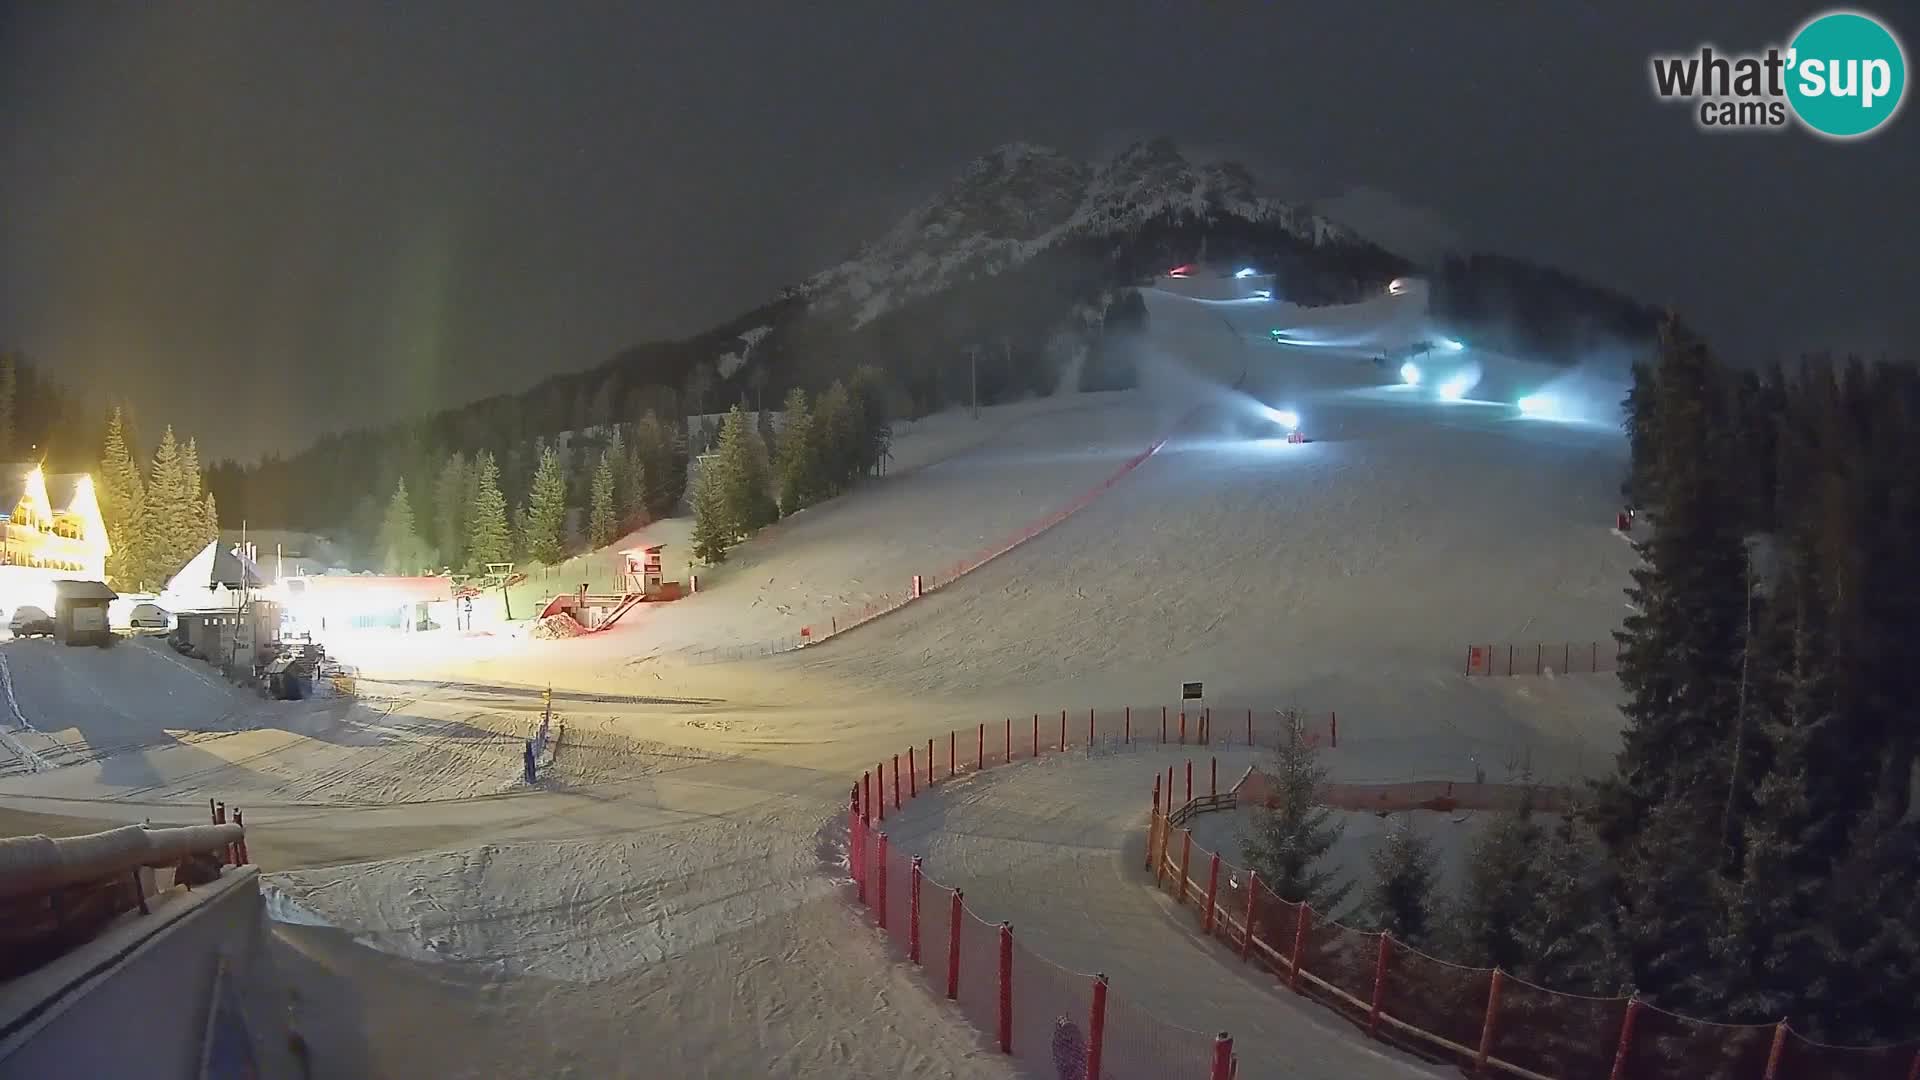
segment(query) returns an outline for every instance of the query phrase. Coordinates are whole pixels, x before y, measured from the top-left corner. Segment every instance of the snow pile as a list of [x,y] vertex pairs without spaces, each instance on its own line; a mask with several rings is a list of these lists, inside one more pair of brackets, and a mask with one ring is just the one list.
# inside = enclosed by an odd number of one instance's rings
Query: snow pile
[[529,630],[529,637],[544,640],[566,639],[581,636],[589,632],[567,612],[560,612],[553,615],[538,619]]

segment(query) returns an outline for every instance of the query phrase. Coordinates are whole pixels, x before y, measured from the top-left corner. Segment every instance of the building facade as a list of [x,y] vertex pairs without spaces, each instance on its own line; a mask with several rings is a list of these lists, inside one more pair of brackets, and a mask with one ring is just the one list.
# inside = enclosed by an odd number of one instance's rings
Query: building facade
[[31,605],[51,613],[54,600],[53,582],[60,579],[104,580],[105,563],[110,547],[90,478],[86,473],[48,476],[38,464],[0,465],[0,613],[9,613],[21,605]]

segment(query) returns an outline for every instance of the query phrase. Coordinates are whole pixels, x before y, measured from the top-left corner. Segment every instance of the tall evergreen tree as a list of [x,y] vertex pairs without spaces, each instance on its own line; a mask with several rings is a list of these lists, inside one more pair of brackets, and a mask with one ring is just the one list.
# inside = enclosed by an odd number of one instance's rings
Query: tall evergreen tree
[[200,464],[196,437],[189,436],[180,453],[181,485],[191,533],[199,542],[193,547],[196,553],[205,543],[217,538],[217,531],[209,537],[203,489],[204,480]]
[[407,574],[418,573],[423,555],[423,546],[417,532],[415,520],[404,477],[399,480],[387,506],[376,545],[385,572],[389,574]]
[[[1632,844],[1648,811],[1671,797],[1691,798],[1717,809],[1725,799],[1731,778],[1729,750],[1736,728],[1747,620],[1748,566],[1736,505],[1725,484],[1724,426],[1716,370],[1704,347],[1672,321],[1663,330],[1654,414],[1659,428],[1652,469],[1661,495],[1650,511],[1653,536],[1637,545],[1645,563],[1632,572],[1635,585],[1627,591],[1635,610],[1625,621],[1619,676],[1627,695],[1625,732],[1616,775],[1601,785],[1597,809],[1602,838],[1617,852]],[[1712,859],[1707,850],[1686,853]]]
[[713,462],[727,521],[737,537],[749,535],[777,519],[777,510],[769,493],[769,472],[765,450],[748,414],[736,404],[723,421],[719,447]]
[[620,426],[612,425],[602,456],[610,463],[612,474],[612,496],[611,503],[617,531],[621,531],[638,521],[640,511],[633,471],[634,459]]
[[150,470],[146,496],[150,570],[156,582],[163,582],[175,574],[203,547],[203,505],[188,501],[188,484],[180,445],[169,425],[164,431]]
[[633,445],[640,466],[637,470],[644,494],[644,507],[649,516],[656,518],[668,516],[683,493],[686,480],[686,464],[683,455],[677,463],[673,433],[650,411],[642,417],[636,428]]
[[844,384],[836,381],[817,400],[812,416],[812,435],[816,439],[827,487],[819,493],[822,497],[840,493],[860,470],[860,454],[859,433],[851,399]]
[[[1318,763],[1316,749],[1302,738],[1284,738],[1267,769],[1274,788],[1265,807],[1257,809],[1243,841],[1243,852],[1252,870],[1283,900],[1308,903],[1319,913],[1334,915],[1352,887],[1352,882],[1341,882],[1321,862],[1345,831],[1331,811],[1318,805],[1316,795],[1326,780],[1327,770]],[[1289,730],[1299,731],[1299,715],[1290,711],[1286,714]]]
[[1433,908],[1437,874],[1437,857],[1431,840],[1419,834],[1404,814],[1393,823],[1382,843],[1368,854],[1372,876],[1364,900],[1365,915],[1374,929],[1388,933],[1398,940],[1417,947],[1427,942],[1434,927]]
[[776,465],[782,512],[790,514],[811,504],[823,485],[818,444],[813,432],[813,422],[804,390],[795,387],[787,395],[784,406],[785,428],[780,439]]
[[712,566],[723,562],[738,533],[737,525],[731,518],[716,457],[710,456],[703,461],[694,480],[691,501],[695,519],[691,540],[694,557]]
[[615,539],[618,525],[614,448],[610,447],[602,452],[592,480],[590,497],[589,542],[594,549],[603,548]]
[[434,530],[442,561],[448,566],[459,567],[466,565],[467,515],[471,499],[469,469],[463,456],[457,451],[449,455],[437,476],[433,492]]
[[107,529],[110,547],[106,569],[110,582],[124,592],[152,588],[144,479],[128,441],[121,409],[116,406],[111,414],[101,464],[101,482],[97,490],[99,504]]
[[219,539],[220,530],[219,511],[214,493],[210,489],[204,493],[201,517],[203,542],[213,542]]
[[550,565],[558,563],[564,555],[567,507],[565,475],[557,451],[549,445],[542,451],[539,463],[530,486],[524,526],[524,546],[529,557],[535,561]]
[[1532,855],[1544,836],[1525,805],[1518,811],[1497,816],[1469,848],[1460,891],[1448,914],[1447,939],[1451,942],[1450,956],[1461,963],[1517,970],[1525,958],[1521,937],[1541,885]]
[[468,514],[467,562],[471,570],[481,573],[489,563],[504,563],[512,560],[512,542],[509,530],[507,505],[499,484],[498,468],[491,453],[483,449],[476,457],[472,481],[473,495]]
[[1533,853],[1529,877],[1539,888],[1514,934],[1522,961],[1516,972],[1531,981],[1563,991],[1599,996],[1617,995],[1629,983],[1625,960],[1618,940],[1605,854],[1586,826],[1569,813],[1552,830],[1544,830]]

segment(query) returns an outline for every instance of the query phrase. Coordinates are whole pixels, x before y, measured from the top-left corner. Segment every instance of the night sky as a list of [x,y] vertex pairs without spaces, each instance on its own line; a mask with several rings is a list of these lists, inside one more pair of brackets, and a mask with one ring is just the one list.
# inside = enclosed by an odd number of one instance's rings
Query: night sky
[[[1647,55],[1713,45],[1744,50],[1779,41],[1824,5],[1574,2],[1490,6],[1431,3],[942,4],[628,4],[508,2],[105,4],[77,2],[0,5],[0,337],[94,398],[134,397],[147,424],[172,420],[224,455],[291,446],[322,431],[523,387],[547,372],[590,367],[629,343],[699,331],[843,256],[981,152],[1018,138],[1096,154],[1133,135],[1169,134],[1189,148],[1229,149],[1288,196],[1328,196],[1363,185],[1353,221],[1546,260],[1681,310],[1723,345],[1751,353],[1826,345],[1912,353],[1920,328],[1914,199],[1920,188],[1920,119],[1912,105],[1876,138],[1842,146],[1799,133],[1708,136],[1650,94]],[[1885,3],[1868,9],[1893,21],[1915,59],[1920,20]]]

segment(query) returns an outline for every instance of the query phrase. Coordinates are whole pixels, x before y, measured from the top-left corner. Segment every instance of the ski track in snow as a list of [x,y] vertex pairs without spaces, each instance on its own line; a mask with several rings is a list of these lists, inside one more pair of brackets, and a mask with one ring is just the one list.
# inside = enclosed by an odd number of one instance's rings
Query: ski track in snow
[[[844,800],[858,772],[948,729],[1034,709],[1164,703],[1185,679],[1205,679],[1213,704],[1341,710],[1337,774],[1347,779],[1469,778],[1477,764],[1525,756],[1544,779],[1590,771],[1609,760],[1619,726],[1609,678],[1461,679],[1460,643],[1517,637],[1601,641],[1616,624],[1633,549],[1610,541],[1622,440],[1590,430],[1514,423],[1475,405],[1450,408],[1376,390],[1372,368],[1223,339],[1217,322],[1155,313],[1154,358],[1141,391],[1065,397],[989,411],[982,425],[948,413],[903,432],[892,476],[798,515],[741,548],[686,601],[638,609],[613,631],[559,643],[490,636],[372,646],[357,698],[270,703],[143,639],[102,651],[10,642],[0,675],[19,699],[7,745],[64,767],[0,772],[0,803],[107,819],[203,820],[208,797],[246,808],[258,856],[279,861],[267,895],[283,941],[325,961],[301,988],[312,1001],[328,1001],[330,971],[355,973],[340,1012],[313,1016],[394,1069],[453,1075],[1012,1075],[981,1037],[894,960],[845,903]],[[986,916],[1013,919],[1026,949],[1079,970],[1106,970],[1130,1006],[1201,1031],[1233,1029],[1245,1075],[1413,1076],[1431,1071],[1379,1052],[1331,1015],[1211,956],[1169,904],[1130,876],[1153,775],[1173,754],[1060,757],[982,775],[915,803],[888,828]],[[1084,493],[1198,404],[1198,421],[1069,520],[953,585],[854,635],[769,661],[691,667],[679,661],[717,645],[776,640],[988,547]],[[1245,373],[1260,402],[1301,410],[1312,443],[1251,442],[1238,431],[1253,403],[1221,387]],[[547,684],[567,732],[531,790],[518,777]]]

